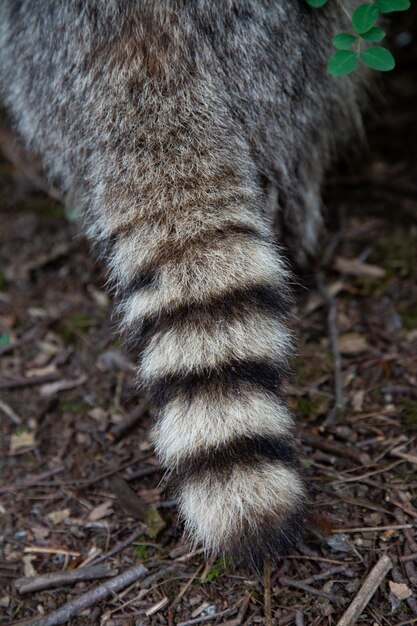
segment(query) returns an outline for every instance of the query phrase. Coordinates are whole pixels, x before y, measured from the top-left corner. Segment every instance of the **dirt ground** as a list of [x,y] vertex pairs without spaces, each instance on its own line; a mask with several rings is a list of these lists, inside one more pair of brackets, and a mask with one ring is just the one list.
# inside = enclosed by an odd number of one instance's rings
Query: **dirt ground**
[[[68,624],[117,626],[211,624],[244,625],[403,625],[417,623],[417,532],[417,442],[417,37],[408,17],[400,19],[392,41],[399,68],[384,78],[381,97],[375,99],[367,121],[369,150],[352,170],[341,169],[329,179],[325,200],[329,217],[320,263],[296,281],[297,300],[290,323],[300,341],[287,394],[298,418],[303,463],[310,488],[315,527],[303,545],[263,578],[221,559],[206,563],[201,553],[184,546],[174,504],[156,460],[149,437],[152,409],[135,390],[135,356],[118,336],[111,298],[105,293],[106,270],[94,260],[74,221],[54,198],[39,190],[22,164],[0,164],[0,624],[42,624],[41,617],[90,591],[98,593],[104,583],[142,563],[148,572],[136,569],[131,580],[99,602],[90,601]],[[339,621],[353,599],[366,593],[365,579],[375,565],[375,593],[356,621]],[[25,578],[53,573],[45,589],[37,589]],[[81,565],[91,580],[80,580]],[[59,577],[64,572],[76,578],[65,581]],[[334,410],[337,403],[345,405],[345,411]]]

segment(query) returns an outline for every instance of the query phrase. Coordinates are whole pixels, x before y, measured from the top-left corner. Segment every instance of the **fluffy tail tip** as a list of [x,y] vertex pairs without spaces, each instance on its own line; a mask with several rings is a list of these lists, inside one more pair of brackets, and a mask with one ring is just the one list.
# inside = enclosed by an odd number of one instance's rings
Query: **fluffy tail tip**
[[180,510],[188,537],[194,545],[202,545],[206,553],[213,555],[227,554],[232,556],[235,561],[243,561],[249,566],[259,572],[265,559],[274,562],[296,546],[303,539],[306,523],[306,498],[304,485],[297,469],[274,462],[265,463],[260,467],[255,461],[252,466],[234,466],[228,473],[212,471],[186,480],[179,489]]

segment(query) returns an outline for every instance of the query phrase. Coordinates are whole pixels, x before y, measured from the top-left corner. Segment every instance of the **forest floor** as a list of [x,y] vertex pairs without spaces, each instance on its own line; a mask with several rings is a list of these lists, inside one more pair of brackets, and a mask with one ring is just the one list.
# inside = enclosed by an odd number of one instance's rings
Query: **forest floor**
[[[0,624],[40,624],[39,618],[91,591],[82,612],[67,623],[106,626],[216,624],[232,626],[262,624],[307,626],[364,624],[386,626],[417,623],[417,526],[417,38],[401,27],[392,41],[399,67],[383,81],[382,98],[376,101],[368,121],[369,150],[352,172],[343,168],[330,178],[324,199],[330,218],[320,263],[307,275],[297,278],[298,292],[290,323],[300,341],[286,393],[298,419],[302,458],[314,508],[315,528],[304,544],[262,577],[223,560],[205,561],[202,554],[184,545],[172,494],[167,489],[150,441],[151,408],[135,390],[135,356],[117,335],[111,298],[105,293],[105,269],[91,259],[86,242],[60,204],[25,177],[24,167],[1,160],[0,170]],[[355,621],[339,621],[353,599],[366,601],[366,577],[374,566],[374,595]],[[142,563],[148,571],[131,570],[131,578],[98,603],[95,597],[106,582]],[[44,589],[33,587],[33,581],[20,579],[52,574]],[[334,413],[336,378],[338,401],[345,404],[343,417]]]

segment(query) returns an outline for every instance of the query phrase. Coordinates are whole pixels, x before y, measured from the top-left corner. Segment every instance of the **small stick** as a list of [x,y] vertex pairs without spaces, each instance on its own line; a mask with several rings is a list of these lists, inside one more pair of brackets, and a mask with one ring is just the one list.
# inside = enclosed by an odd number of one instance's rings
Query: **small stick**
[[167,574],[178,569],[178,565],[170,565],[162,568],[155,573],[147,577],[143,580],[141,585],[142,589],[149,589],[161,578]]
[[371,527],[344,528],[342,527],[337,529],[333,529],[331,532],[335,534],[344,533],[369,532],[376,532],[390,530],[397,530],[410,529],[414,527],[412,524],[400,524],[398,525],[391,525]]
[[409,506],[406,505],[391,498],[387,499],[387,501],[394,506],[395,506],[401,509],[406,513],[412,517],[416,518],[417,520],[417,511]]
[[337,479],[333,484],[343,484],[353,482],[359,482],[371,476],[387,472],[391,470],[399,465],[405,461],[396,461],[391,464],[380,469],[377,469],[358,476],[353,476],[353,477]]
[[[412,552],[417,552],[417,543],[414,538],[414,536],[410,529],[404,529],[404,535],[407,541],[408,546]],[[402,510],[396,509],[395,508],[394,513],[395,517],[400,523],[405,524],[406,518]]]
[[309,432],[304,432],[301,437],[304,443],[313,447],[335,455],[350,459],[362,465],[369,463],[370,459],[369,455],[367,453],[361,452],[356,449],[328,439],[326,437],[315,435]]
[[164,598],[154,605],[148,609],[144,614],[148,617],[153,615],[159,611],[163,608],[167,607],[166,606],[169,602],[168,598],[165,596]]
[[80,557],[80,552],[68,550],[64,548],[56,548],[41,546],[28,546],[24,548],[24,554],[43,554],[60,555],[62,554],[68,556],[76,557]]
[[279,583],[284,586],[294,587],[295,588],[300,589],[309,594],[314,595],[319,597],[323,597],[334,603],[339,604],[338,598],[332,594],[319,590],[311,586],[306,584],[301,581],[297,581],[290,579],[286,577],[279,577]]
[[12,408],[8,404],[1,400],[0,401],[0,409],[13,423],[17,425],[21,424],[21,419]]
[[73,487],[73,486],[85,488],[89,487],[96,483],[101,481],[113,475],[122,471],[128,467],[133,465],[144,460],[151,455],[144,456],[141,455],[127,461],[126,461],[115,467],[102,473],[86,479],[74,480],[69,481],[63,485],[66,486]]
[[350,572],[348,568],[346,563],[325,571],[302,580],[301,582],[305,584],[310,584],[330,577],[336,574],[343,572]]
[[264,564],[264,602],[265,622],[265,626],[272,626],[272,613],[271,590],[271,565],[269,561],[265,559]]
[[203,564],[200,567],[196,569],[194,573],[184,586],[181,588],[178,594],[171,604],[170,609],[172,610],[177,607],[180,601],[185,594],[191,586],[203,568]]
[[124,480],[128,482],[135,480],[139,478],[142,478],[146,476],[150,476],[162,470],[161,469],[161,468],[157,466],[153,466],[155,467],[145,467],[137,470],[126,475],[123,475]]
[[138,565],[131,568],[110,580],[90,590],[65,604],[45,617],[38,618],[31,622],[26,626],[57,626],[66,622],[86,609],[96,604],[105,598],[124,588],[148,574],[148,570],[142,565]]
[[145,413],[146,407],[145,403],[141,403],[133,409],[126,417],[123,421],[117,424],[112,426],[107,436],[112,442],[117,442],[130,432],[143,418]]
[[233,607],[212,615],[204,616],[193,619],[188,620],[184,622],[178,623],[177,626],[191,626],[191,625],[203,623],[216,620],[220,617],[226,617],[234,614],[238,610],[234,607]]
[[139,524],[132,533],[128,535],[125,539],[119,542],[111,549],[107,552],[101,555],[94,559],[93,564],[96,565],[101,562],[119,553],[127,547],[132,544],[135,539],[143,532],[143,525]]
[[406,385],[398,385],[394,386],[386,386],[382,388],[383,394],[398,395],[408,395],[417,396],[417,391],[414,387]]
[[205,568],[204,569],[200,577],[200,582],[206,582],[207,577],[211,570],[213,566],[215,561],[215,557],[210,557],[206,562]]
[[30,476],[24,480],[19,482],[14,483],[0,487],[0,495],[4,495],[3,494],[22,490],[37,484],[41,481],[64,471],[66,466],[61,465],[51,469],[39,474]]
[[337,325],[337,302],[335,298],[326,287],[320,272],[317,276],[317,283],[320,294],[326,302],[328,306],[328,318],[327,318],[331,347],[333,355],[334,383],[334,390],[335,398],[334,405],[330,411],[324,422],[324,426],[329,426],[334,424],[343,416],[345,409],[345,402],[343,390],[342,360],[339,345],[339,335]]
[[301,611],[296,611],[295,618],[295,622],[296,626],[304,626],[304,620]]
[[[284,616],[280,617],[279,626],[288,626],[289,624],[293,624],[295,617],[295,616],[294,612],[291,613]],[[253,625],[247,622],[244,626],[251,626]]]
[[337,626],[353,626],[356,624],[359,617],[378,588],[381,584],[392,567],[392,563],[390,559],[387,555],[382,555],[378,561],[369,573],[362,586],[344,614],[337,624]]
[[399,560],[402,562],[406,562],[410,561],[417,560],[417,553],[412,553],[400,557]]
[[39,330],[39,326],[35,326],[26,333],[19,339],[14,342],[4,346],[0,346],[0,357],[19,348],[29,343],[34,340]]
[[395,449],[390,452],[390,456],[394,456],[405,460],[412,464],[417,465],[417,455],[403,452],[399,449]]
[[59,376],[58,374],[44,374],[46,375],[28,377],[16,378],[7,379],[7,378],[0,379],[0,389],[7,390],[22,388],[33,386],[41,385],[45,383],[56,381]]
[[329,563],[334,564],[344,564],[348,565],[348,562],[334,559],[330,559],[322,557],[318,555],[314,554],[314,556],[300,555],[287,555],[286,560],[292,559],[295,560],[309,560],[313,561]]
[[82,581],[115,576],[119,572],[107,564],[97,565],[70,570],[50,573],[41,576],[20,578],[15,581],[15,586],[19,594],[24,594],[57,587],[63,585],[67,585]]
[[222,622],[219,626],[239,626],[241,625],[247,611],[251,598],[251,594],[247,594],[243,601],[241,607],[237,616],[233,619],[226,622]]

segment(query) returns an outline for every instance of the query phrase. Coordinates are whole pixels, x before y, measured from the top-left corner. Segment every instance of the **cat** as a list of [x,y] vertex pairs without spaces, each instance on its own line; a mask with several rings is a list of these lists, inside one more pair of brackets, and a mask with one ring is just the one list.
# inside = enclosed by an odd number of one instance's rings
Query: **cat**
[[[336,0],[320,10],[313,10],[302,0],[72,0],[4,0],[0,5],[0,82],[3,99],[27,145],[40,154],[52,181],[82,213],[86,232],[108,262],[124,325],[139,353],[138,378],[158,409],[153,435],[158,456],[177,488],[180,515],[189,539],[210,554],[230,553],[253,564],[275,559],[300,540],[305,525],[308,499],[296,449],[293,420],[282,389],[293,341],[284,321],[291,301],[288,266],[284,260],[283,243],[294,250],[297,261],[306,263],[316,249],[321,223],[321,183],[331,162],[361,128],[362,73],[336,79],[325,73],[333,34],[347,28],[347,14]],[[353,10],[354,0],[345,1],[345,8]]]

